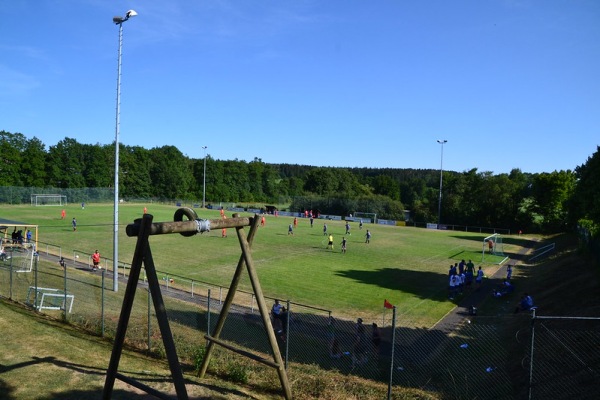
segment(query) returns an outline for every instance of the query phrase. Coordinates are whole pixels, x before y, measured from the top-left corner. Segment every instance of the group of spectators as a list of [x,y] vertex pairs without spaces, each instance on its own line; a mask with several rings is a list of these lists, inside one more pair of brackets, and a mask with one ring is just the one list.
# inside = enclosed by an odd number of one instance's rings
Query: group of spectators
[[484,275],[480,266],[475,275],[475,267],[471,259],[467,262],[463,259],[460,263],[451,264],[448,272],[449,286],[449,297],[452,301],[458,294],[463,294],[465,290],[470,290],[472,286],[474,278],[477,285],[480,286]]

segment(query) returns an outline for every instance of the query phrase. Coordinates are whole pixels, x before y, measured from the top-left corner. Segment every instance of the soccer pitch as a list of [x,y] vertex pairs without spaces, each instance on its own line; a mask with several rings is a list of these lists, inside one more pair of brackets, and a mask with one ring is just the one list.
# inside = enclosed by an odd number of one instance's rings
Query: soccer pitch
[[[252,248],[252,256],[265,295],[334,311],[335,315],[351,318],[381,314],[384,298],[397,307],[399,317],[411,325],[430,327],[456,305],[447,298],[447,277],[450,264],[471,259],[489,275],[497,269],[498,265],[481,263],[482,239],[489,234],[452,231],[440,231],[406,227],[365,224],[361,231],[357,222],[351,222],[351,235],[345,234],[345,221],[315,219],[312,229],[307,218],[298,218],[298,225],[290,236],[288,229],[294,218],[268,215],[265,226],[258,229]],[[67,258],[74,251],[91,254],[97,248],[103,257],[112,258],[113,230],[113,204],[87,204],[84,210],[76,204],[66,207],[66,219],[61,219],[61,207],[3,206],[1,218],[39,225],[39,250],[60,248]],[[235,229],[228,229],[225,239],[220,229],[190,237],[184,237],[178,234],[151,236],[149,240],[156,269],[161,273],[167,273],[228,288],[241,253]],[[126,237],[125,226],[142,216],[144,206],[154,218],[153,222],[172,221],[176,206],[126,203],[119,206],[119,260],[123,263],[131,263],[136,242],[136,237]],[[215,219],[220,218],[218,210],[194,209],[200,218]],[[327,237],[323,233],[324,222],[334,239],[334,250],[327,249]],[[505,242],[503,251],[508,255],[517,253],[519,246]],[[253,291],[245,273],[240,283],[240,290]],[[343,255],[340,243],[344,235],[347,240],[347,252]],[[372,234],[370,243],[364,243],[367,228]],[[77,232],[73,231],[70,220],[77,218]],[[243,216],[253,216],[248,213],[239,213]]]

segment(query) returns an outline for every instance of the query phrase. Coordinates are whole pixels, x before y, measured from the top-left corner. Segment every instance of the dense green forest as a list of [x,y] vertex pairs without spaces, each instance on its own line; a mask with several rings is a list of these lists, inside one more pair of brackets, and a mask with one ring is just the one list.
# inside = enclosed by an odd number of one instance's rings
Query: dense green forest
[[[267,204],[291,204],[290,210],[318,209],[323,214],[345,215],[359,211],[377,213],[380,218],[405,220],[404,210],[409,210],[411,220],[418,222],[438,222],[440,170],[408,169],[343,168],[282,164],[268,164],[257,158],[250,162],[235,160],[217,160],[208,156],[206,160],[206,202],[246,202],[261,206]],[[554,232],[572,229],[579,223],[595,233],[600,223],[600,146],[594,155],[573,170],[531,174],[515,169],[508,174],[494,174],[473,169],[461,172],[444,171],[441,214],[442,224],[495,227],[532,232]],[[23,134],[0,131],[0,186],[32,187],[65,189],[72,188],[111,188],[114,182],[114,145],[82,144],[69,137],[48,147],[35,137],[28,139]],[[124,199],[197,200],[203,197],[204,159],[190,159],[173,146],[146,149],[142,147],[120,145],[120,194]]]

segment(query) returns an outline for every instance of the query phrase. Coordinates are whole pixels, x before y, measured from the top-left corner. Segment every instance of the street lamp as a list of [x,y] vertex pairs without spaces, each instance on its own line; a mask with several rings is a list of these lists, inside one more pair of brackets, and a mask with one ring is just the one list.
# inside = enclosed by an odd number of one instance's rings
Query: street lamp
[[442,188],[443,166],[443,147],[446,142],[447,144],[447,140],[437,140],[438,143],[441,144],[441,153],[440,174],[440,184],[439,193],[438,214],[438,229],[440,229],[441,221],[441,212],[442,192]]
[[116,293],[118,290],[118,218],[119,196],[119,145],[120,123],[120,99],[121,77],[122,42],[123,36],[123,29],[122,24],[130,18],[138,14],[133,9],[126,12],[125,17],[117,16],[113,17],[113,23],[119,25],[118,61],[117,89],[116,112],[115,146],[114,197],[114,206],[113,257],[113,289]]
[[206,204],[205,204],[206,184],[206,152],[207,146],[202,146],[202,148],[204,151],[204,163],[203,182],[203,195],[202,208],[205,208]]

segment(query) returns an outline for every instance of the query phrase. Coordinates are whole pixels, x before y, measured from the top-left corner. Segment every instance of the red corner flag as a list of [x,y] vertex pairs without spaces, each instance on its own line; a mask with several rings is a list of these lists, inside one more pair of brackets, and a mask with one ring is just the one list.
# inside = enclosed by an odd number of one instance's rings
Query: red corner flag
[[384,308],[391,309],[393,309],[394,306],[389,302],[388,303],[387,299],[384,299]]

